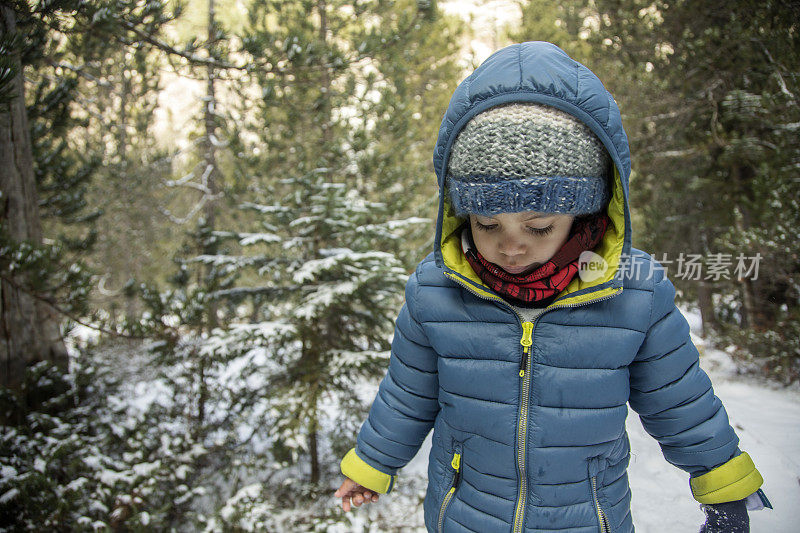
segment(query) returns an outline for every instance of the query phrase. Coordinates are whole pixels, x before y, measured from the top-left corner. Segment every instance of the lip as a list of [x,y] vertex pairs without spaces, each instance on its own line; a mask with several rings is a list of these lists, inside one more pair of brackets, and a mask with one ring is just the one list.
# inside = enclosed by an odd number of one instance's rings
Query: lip
[[528,269],[528,266],[501,266],[502,269],[509,273],[514,274],[518,274],[523,272]]

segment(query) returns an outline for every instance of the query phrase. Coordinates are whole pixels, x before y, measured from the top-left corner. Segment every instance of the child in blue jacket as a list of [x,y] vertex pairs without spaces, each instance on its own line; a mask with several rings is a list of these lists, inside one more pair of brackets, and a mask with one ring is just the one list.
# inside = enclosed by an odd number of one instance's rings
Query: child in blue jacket
[[429,431],[433,428],[424,511],[426,528],[433,532],[633,532],[628,477],[629,443],[625,427],[628,405],[639,414],[645,430],[657,440],[667,461],[690,474],[690,492],[707,513],[705,532],[749,531],[748,509],[763,508],[762,478],[748,454],[738,448],[738,438],[699,361],[686,321],[674,304],[674,287],[653,257],[632,247],[628,189],[630,154],[618,107],[597,76],[553,44],[528,41],[496,51],[457,87],[442,122],[433,157],[440,197],[433,252],[420,263],[406,284],[405,301],[397,319],[388,370],[354,446],[340,462],[345,480],[336,492],[345,511],[393,490],[397,471],[413,458]]

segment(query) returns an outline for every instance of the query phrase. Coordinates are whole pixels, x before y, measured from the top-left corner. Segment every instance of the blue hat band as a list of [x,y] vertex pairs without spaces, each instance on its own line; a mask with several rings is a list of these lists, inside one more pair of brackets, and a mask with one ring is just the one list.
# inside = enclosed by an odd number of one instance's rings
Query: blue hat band
[[577,215],[594,213],[601,210],[611,197],[604,177],[539,176],[505,180],[495,177],[478,177],[456,178],[449,175],[447,181],[448,192],[451,202],[457,216],[463,216],[470,213],[485,216],[506,212],[519,212],[530,211]]

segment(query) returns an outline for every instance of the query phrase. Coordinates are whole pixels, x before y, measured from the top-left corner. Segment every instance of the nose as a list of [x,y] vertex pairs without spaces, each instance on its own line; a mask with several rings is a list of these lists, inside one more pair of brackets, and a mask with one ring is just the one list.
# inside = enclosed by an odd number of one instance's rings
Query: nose
[[526,252],[524,245],[518,240],[511,238],[505,238],[500,241],[498,248],[501,254],[509,258],[513,258],[524,255]]

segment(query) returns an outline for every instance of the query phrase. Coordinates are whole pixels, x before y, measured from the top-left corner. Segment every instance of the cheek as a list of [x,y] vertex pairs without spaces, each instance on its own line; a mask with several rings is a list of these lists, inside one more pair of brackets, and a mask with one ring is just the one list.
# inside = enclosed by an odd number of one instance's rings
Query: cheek
[[501,240],[495,232],[488,232],[480,230],[473,230],[473,240],[479,253],[487,259],[493,262],[497,262],[502,253],[500,251],[503,246]]
[[531,243],[530,248],[535,255],[540,258],[546,255],[545,259],[549,259],[553,255],[560,249],[567,240],[568,232],[562,232],[562,234],[558,234],[556,232],[544,238],[533,239]]
[[473,240],[475,244],[477,249],[482,255],[487,256],[493,253],[496,248],[496,245],[490,237],[486,235],[482,232],[473,231]]
[[558,248],[557,239],[538,239],[533,241],[530,246],[532,253],[538,257],[545,255],[549,255],[548,256]]

